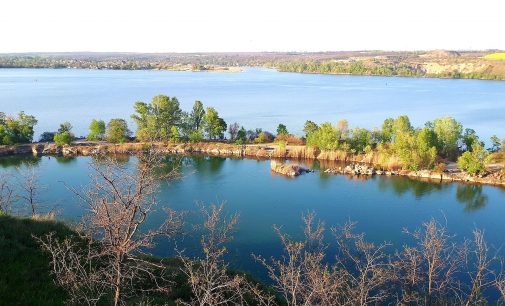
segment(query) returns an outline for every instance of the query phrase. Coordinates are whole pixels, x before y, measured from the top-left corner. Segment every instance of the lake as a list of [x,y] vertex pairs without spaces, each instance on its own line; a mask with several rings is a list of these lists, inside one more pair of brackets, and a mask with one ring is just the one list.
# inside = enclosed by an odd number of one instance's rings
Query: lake
[[[269,161],[215,157],[192,156],[183,158],[179,179],[163,184],[158,197],[160,205],[149,221],[147,226],[155,226],[162,221],[161,207],[166,206],[189,212],[187,220],[190,224],[198,221],[197,203],[226,203],[227,212],[240,214],[238,230],[230,247],[230,259],[234,267],[262,276],[260,270],[251,257],[252,253],[268,256],[281,254],[280,244],[272,228],[275,223],[296,237],[301,235],[301,214],[313,211],[330,227],[350,220],[358,222],[357,231],[366,233],[368,239],[375,242],[389,241],[397,247],[410,240],[402,232],[403,228],[414,229],[420,227],[422,222],[435,218],[448,226],[450,232],[456,235],[456,239],[471,238],[472,230],[476,228],[484,229],[488,242],[497,247],[503,245],[503,219],[505,215],[505,189],[497,187],[451,183],[431,183],[396,177],[353,178],[341,175],[324,174],[319,163],[307,164],[317,171],[293,179],[271,174]],[[83,211],[77,200],[66,188],[64,182],[79,189],[88,183],[90,157],[67,158],[50,156],[39,157],[25,156],[0,157],[0,175],[13,174],[16,167],[23,167],[28,161],[35,162],[40,176],[40,181],[45,187],[41,198],[47,210],[57,205],[60,214],[59,218],[73,221],[78,220]],[[190,235],[178,242],[179,247],[186,248],[189,254],[196,252],[197,237]],[[169,256],[174,255],[171,242],[163,241],[152,252],[157,255]],[[125,157],[124,162],[134,165],[137,159]],[[171,163],[182,162],[172,156]]]
[[[37,117],[36,138],[44,131],[54,131],[62,121],[71,121],[76,135],[86,135],[92,119],[129,118],[133,111],[133,103],[140,100],[148,101],[155,95],[164,94],[178,98],[184,110],[189,110],[196,99],[200,100],[207,106],[214,106],[228,123],[238,122],[248,129],[260,128],[273,131],[280,122],[286,124],[289,131],[300,134],[305,120],[336,123],[340,119],[348,119],[351,127],[358,126],[368,128],[380,126],[385,118],[407,114],[415,126],[421,126],[428,120],[444,116],[453,116],[467,127],[475,129],[482,139],[487,141],[491,135],[496,134],[500,137],[505,137],[503,130],[497,130],[505,121],[505,82],[472,80],[327,75],[283,73],[268,69],[247,68],[241,73],[149,71],[80,70],[74,69],[0,69],[0,111],[13,114],[23,110]],[[129,120],[130,126],[134,129],[133,121]]]

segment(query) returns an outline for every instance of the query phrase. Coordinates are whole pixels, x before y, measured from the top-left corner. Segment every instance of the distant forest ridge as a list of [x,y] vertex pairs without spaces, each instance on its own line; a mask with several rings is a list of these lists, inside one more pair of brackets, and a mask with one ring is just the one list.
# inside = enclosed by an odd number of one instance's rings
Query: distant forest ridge
[[327,52],[242,52],[208,53],[119,53],[115,52],[107,53],[86,52],[54,53],[22,53],[0,54],[0,68],[72,68],[95,69],[138,70],[151,69],[161,70],[220,71],[239,71],[239,67],[266,67],[288,72],[333,74],[396,76],[427,77],[458,78],[505,80],[505,52],[498,50],[472,51],[458,51],[436,50],[434,51],[349,51]]

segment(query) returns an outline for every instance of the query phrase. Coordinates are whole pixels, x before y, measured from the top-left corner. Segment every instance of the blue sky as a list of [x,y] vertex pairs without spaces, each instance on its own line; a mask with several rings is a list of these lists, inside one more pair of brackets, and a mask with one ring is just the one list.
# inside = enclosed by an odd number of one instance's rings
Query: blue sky
[[492,48],[505,49],[503,34],[505,27],[505,0],[483,0],[479,1],[459,0],[392,0],[330,1],[236,0],[232,1],[212,0],[159,1],[155,0],[132,1],[100,0],[7,0],[2,2],[0,13],[0,52],[73,51],[175,52],[260,51],[304,51],[367,50],[488,49]]

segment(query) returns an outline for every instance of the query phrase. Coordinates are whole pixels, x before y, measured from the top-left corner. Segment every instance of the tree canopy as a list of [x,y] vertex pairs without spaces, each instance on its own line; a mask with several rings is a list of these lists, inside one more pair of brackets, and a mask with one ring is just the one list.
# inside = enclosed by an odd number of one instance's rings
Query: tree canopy
[[0,144],[7,145],[15,144],[20,143],[27,143],[32,142],[34,133],[34,126],[38,123],[34,116],[28,115],[23,112],[18,113],[17,118],[11,116],[7,116],[4,112],[0,112]]

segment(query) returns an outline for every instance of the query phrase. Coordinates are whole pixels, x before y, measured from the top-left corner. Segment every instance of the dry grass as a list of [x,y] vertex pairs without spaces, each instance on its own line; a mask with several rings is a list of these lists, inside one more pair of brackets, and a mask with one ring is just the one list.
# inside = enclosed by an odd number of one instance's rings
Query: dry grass
[[278,135],[275,140],[278,141],[284,141],[289,145],[305,145],[305,140],[302,138],[298,137],[294,135],[289,134],[287,135]]

